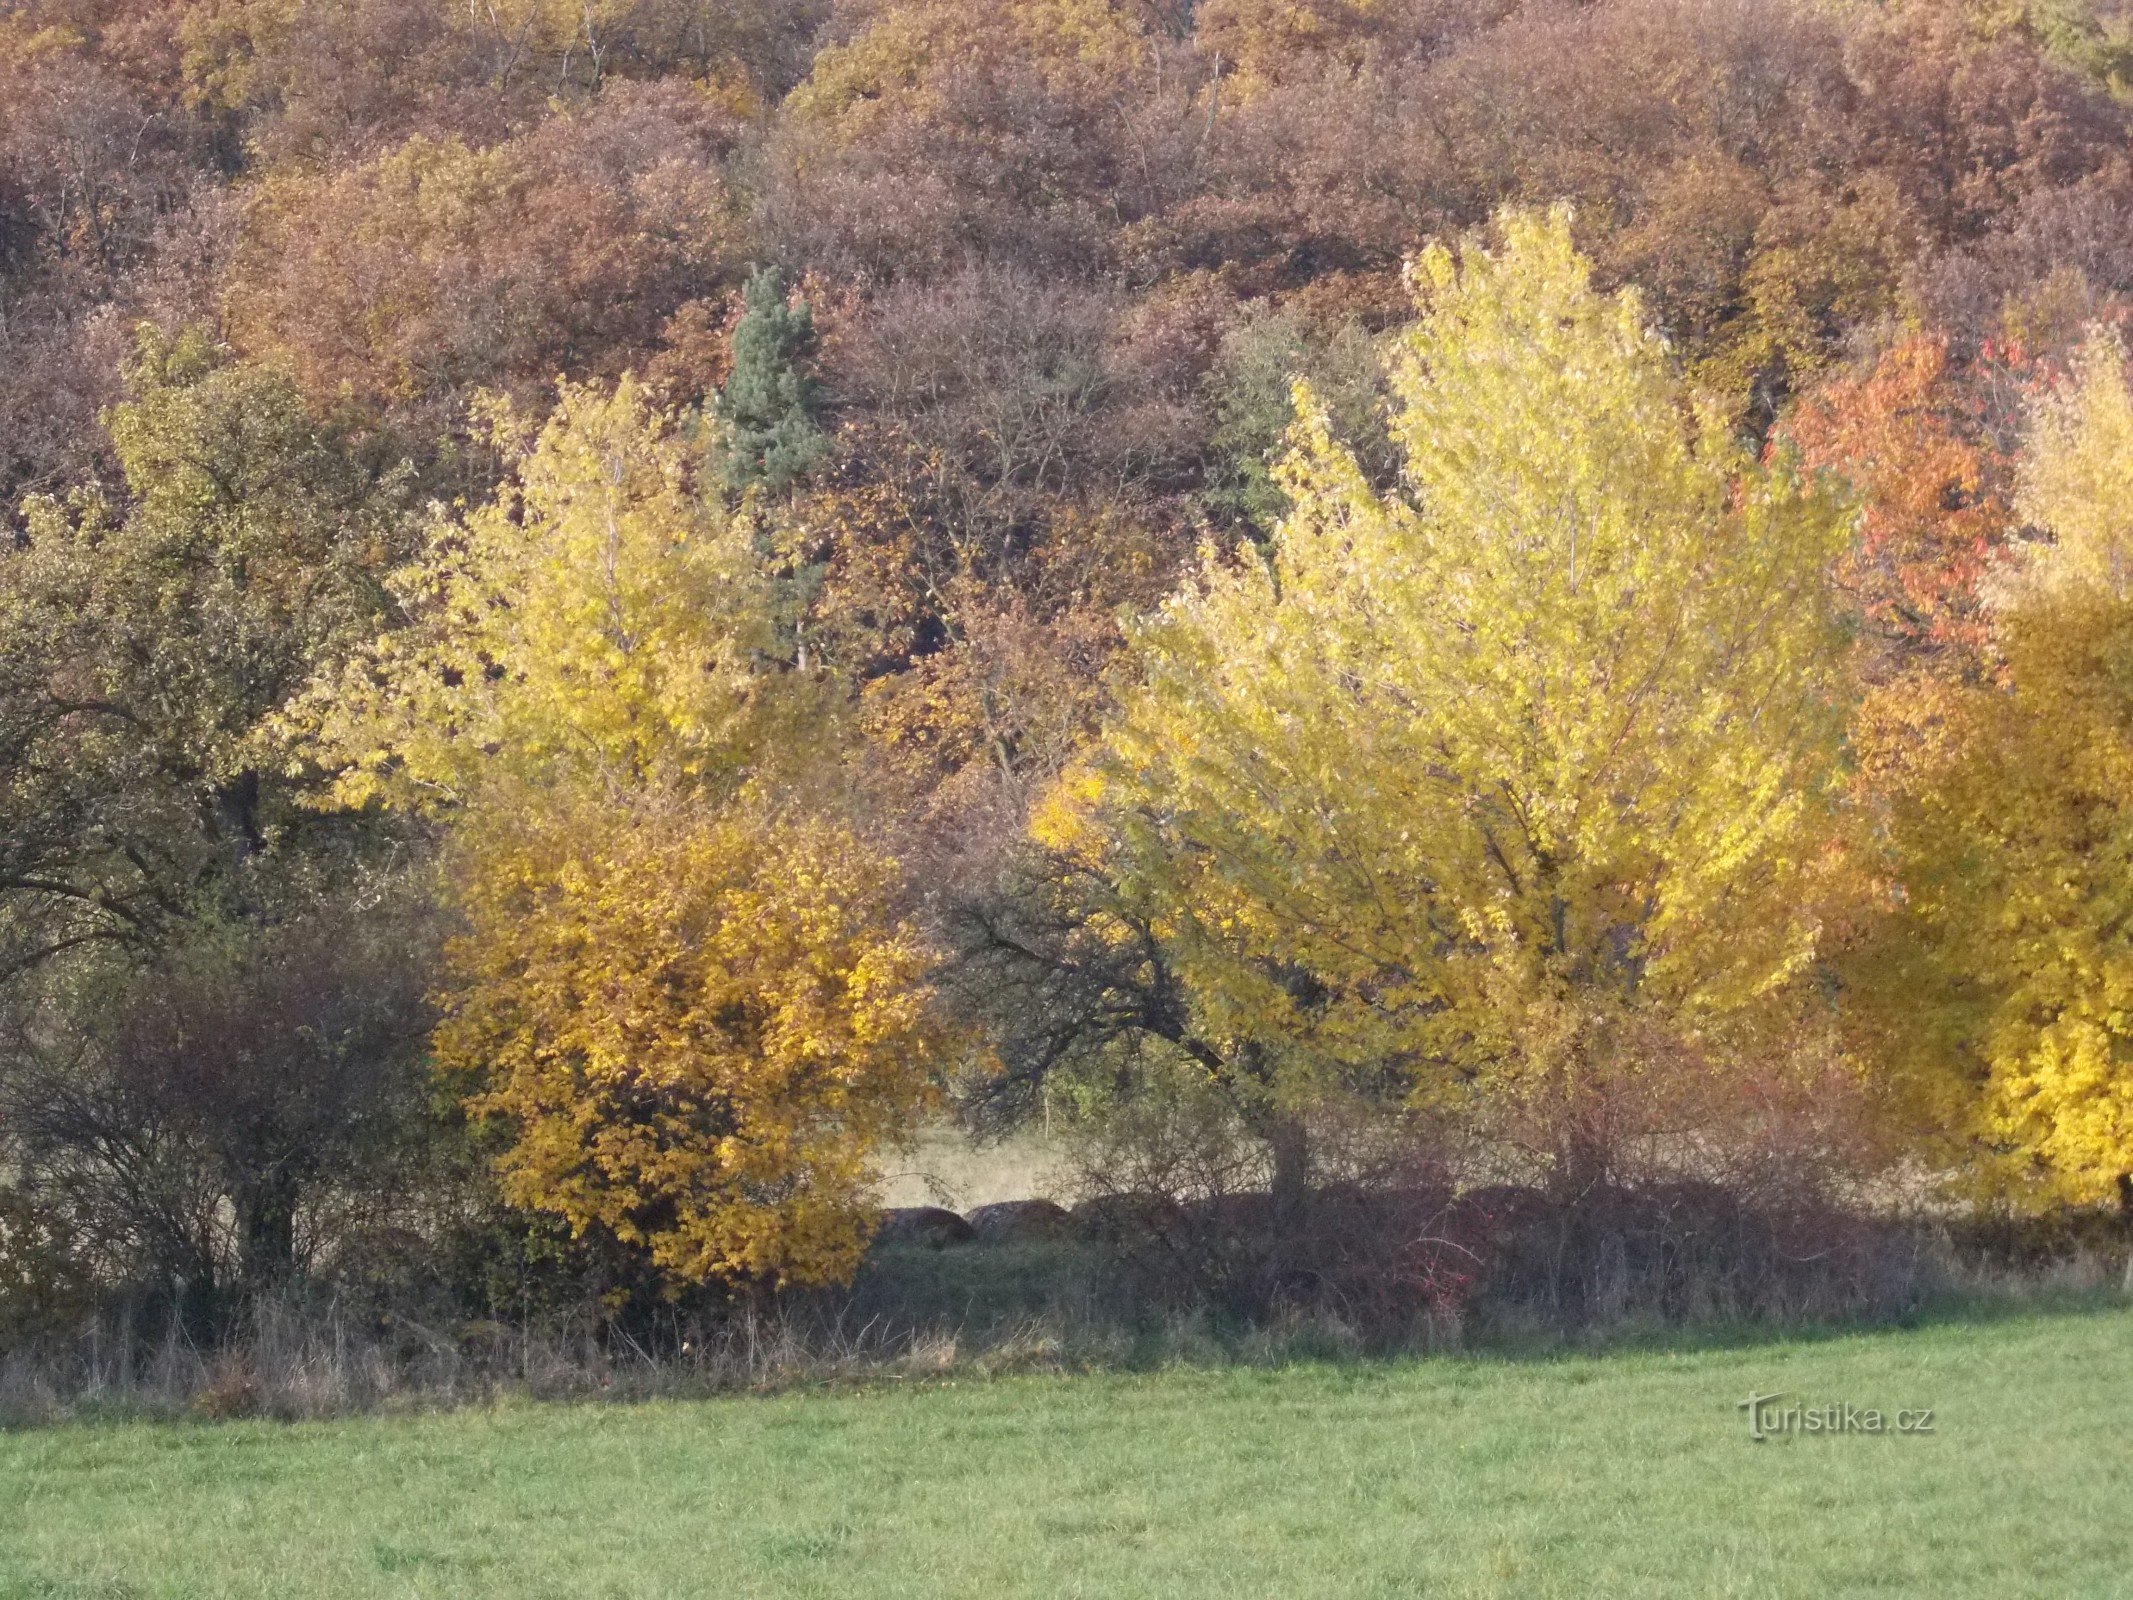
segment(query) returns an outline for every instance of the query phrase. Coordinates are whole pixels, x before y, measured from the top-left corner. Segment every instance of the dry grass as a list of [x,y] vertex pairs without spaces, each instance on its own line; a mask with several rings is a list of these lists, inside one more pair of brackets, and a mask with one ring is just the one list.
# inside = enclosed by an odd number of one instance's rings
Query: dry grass
[[877,1190],[882,1204],[889,1206],[938,1205],[961,1211],[996,1202],[1033,1198],[1068,1200],[1075,1184],[1068,1158],[1060,1145],[1036,1127],[993,1142],[977,1142],[955,1126],[926,1129],[890,1164],[891,1169]]

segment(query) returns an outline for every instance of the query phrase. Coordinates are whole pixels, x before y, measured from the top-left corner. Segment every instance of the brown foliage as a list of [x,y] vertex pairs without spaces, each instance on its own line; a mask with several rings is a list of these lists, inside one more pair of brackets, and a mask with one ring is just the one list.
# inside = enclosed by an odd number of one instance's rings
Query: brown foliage
[[229,300],[232,332],[246,351],[290,365],[309,394],[392,404],[456,402],[479,386],[535,394],[557,376],[612,375],[642,358],[676,308],[731,278],[734,268],[732,202],[719,164],[735,130],[731,117],[685,86],[615,89],[583,113],[559,117],[520,138],[483,149],[419,136],[384,157],[317,176],[289,175],[268,182],[254,201]]
[[155,254],[166,226],[194,195],[200,150],[185,128],[107,63],[49,41],[28,40],[0,31],[0,277],[0,505],[24,489],[51,489],[102,464],[95,421],[99,408],[117,397],[118,366],[127,343],[121,324],[101,312],[112,299],[129,299],[132,281]]

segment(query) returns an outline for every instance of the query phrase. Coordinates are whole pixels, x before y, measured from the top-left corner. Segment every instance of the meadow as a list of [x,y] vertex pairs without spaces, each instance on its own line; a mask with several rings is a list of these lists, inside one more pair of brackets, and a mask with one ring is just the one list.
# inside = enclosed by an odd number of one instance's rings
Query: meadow
[[[1550,1356],[1489,1355],[1021,1376],[642,1404],[519,1405],[299,1424],[91,1422],[0,1435],[0,1595],[13,1596],[671,1596],[691,1595],[1044,1596],[2100,1596],[2133,1593],[2133,1312],[2119,1301],[1865,1333]],[[1779,1390],[1797,1404],[1879,1410],[1887,1432],[1789,1433],[1755,1442],[1739,1401]],[[1894,1432],[1895,1411],[1927,1409],[1931,1431]]]

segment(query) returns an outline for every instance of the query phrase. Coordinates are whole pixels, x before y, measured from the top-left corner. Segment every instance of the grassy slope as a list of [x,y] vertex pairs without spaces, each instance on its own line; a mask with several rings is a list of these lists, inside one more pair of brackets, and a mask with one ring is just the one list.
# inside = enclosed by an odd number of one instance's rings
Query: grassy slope
[[[1520,1362],[1488,1359],[1072,1377],[630,1407],[540,1407],[304,1425],[78,1426],[0,1436],[0,1595],[861,1596],[1755,1595],[2133,1596],[2133,1313],[2115,1310],[1744,1348]],[[1933,1438],[1811,1437],[1752,1444],[1734,1402],[1753,1387],[1877,1407],[1937,1406]]]

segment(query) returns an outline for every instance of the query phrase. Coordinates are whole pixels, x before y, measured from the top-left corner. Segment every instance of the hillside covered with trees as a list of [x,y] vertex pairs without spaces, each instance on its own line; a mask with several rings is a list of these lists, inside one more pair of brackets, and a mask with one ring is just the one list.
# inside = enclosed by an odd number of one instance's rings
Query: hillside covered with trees
[[1390,1299],[1441,1313],[1512,1257],[1526,1215],[1601,1253],[1660,1195],[1767,1247],[1898,1191],[1947,1214],[2133,1208],[2133,27],[2107,0],[15,0],[0,20],[0,1330],[45,1334],[120,1300],[210,1326],[315,1284],[497,1315],[590,1305],[617,1316],[851,1280],[877,1227],[876,1176],[920,1127],[1066,1118],[1110,1217],[1196,1217],[1192,1269],[1277,1304],[1399,1204],[1453,1220],[1344,1259]]

